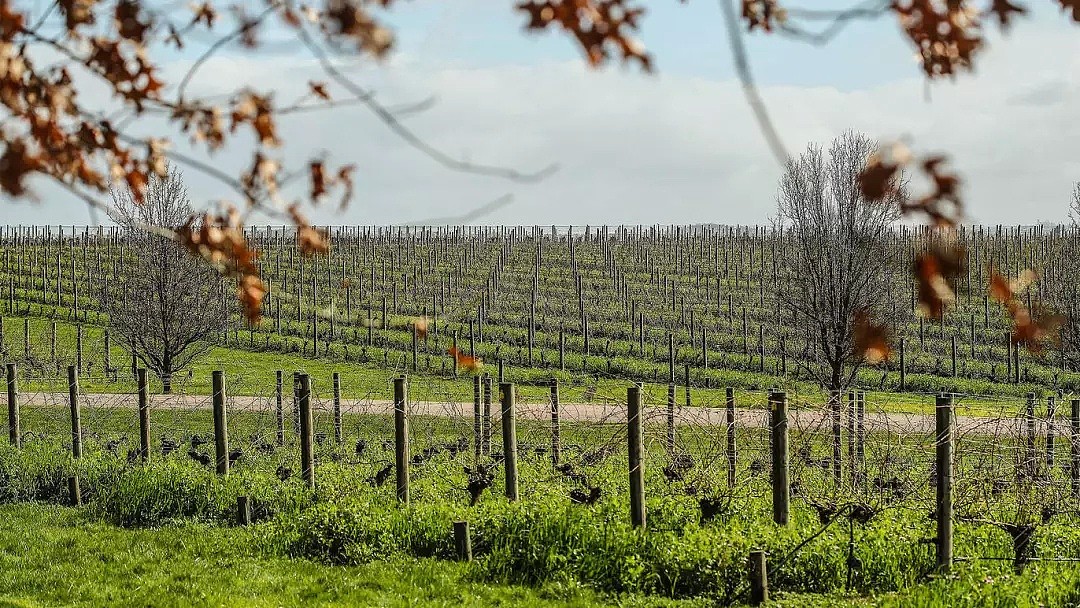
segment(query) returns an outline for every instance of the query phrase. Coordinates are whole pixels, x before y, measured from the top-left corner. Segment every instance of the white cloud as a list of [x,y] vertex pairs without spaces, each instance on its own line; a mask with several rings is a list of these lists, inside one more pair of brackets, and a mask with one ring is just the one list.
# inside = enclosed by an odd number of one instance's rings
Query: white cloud
[[[511,191],[516,202],[481,221],[494,223],[583,224],[613,223],[763,222],[772,211],[778,168],[763,141],[737,82],[663,75],[652,77],[617,68],[592,73],[577,62],[473,69],[458,64],[442,66],[399,57],[388,67],[351,69],[358,80],[376,86],[383,102],[391,105],[436,95],[439,103],[429,111],[405,120],[425,141],[452,155],[527,171],[558,161],[563,169],[542,183],[525,184],[449,171],[405,144],[362,107],[354,106],[320,114],[297,115],[281,122],[287,160],[297,166],[318,150],[327,150],[335,163],[358,163],[356,199],[346,214],[318,213],[317,221],[339,223],[395,223],[462,212]],[[978,73],[932,87],[930,104],[924,101],[924,86],[913,65],[911,78],[867,89],[847,91],[829,87],[769,86],[761,91],[791,152],[853,128],[884,139],[908,134],[918,151],[945,151],[963,177],[973,221],[1014,223],[1063,218],[1072,181],[1080,179],[1080,128],[1069,110],[1080,104],[1080,41],[1066,25],[1049,30],[1038,27],[1020,29],[984,56]],[[285,89],[277,95],[282,102],[303,93],[308,79],[325,80],[311,63],[275,57],[270,59],[216,60],[206,64],[196,84],[200,93],[221,93],[245,82],[262,89]],[[73,202],[59,195],[37,210],[3,207],[10,223],[86,221],[70,211]],[[229,196],[219,185],[189,169],[186,173],[197,202]],[[213,161],[220,166],[236,170],[248,162],[247,154],[226,153]],[[160,128],[159,121],[145,120],[138,129],[147,133]],[[186,67],[176,64],[169,71],[177,74]]]

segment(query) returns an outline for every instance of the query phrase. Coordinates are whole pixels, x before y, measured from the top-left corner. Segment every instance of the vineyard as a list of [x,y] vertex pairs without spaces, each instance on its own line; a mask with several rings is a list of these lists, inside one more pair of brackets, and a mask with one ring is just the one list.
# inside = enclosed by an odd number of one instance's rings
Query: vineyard
[[[889,360],[860,366],[844,391],[826,390],[816,381],[803,323],[783,302],[794,281],[784,248],[793,246],[779,229],[692,226],[661,228],[332,228],[329,255],[302,257],[291,230],[251,229],[267,288],[260,325],[246,326],[238,311],[205,357],[163,386],[109,330],[98,298],[126,285],[113,269],[132,251],[118,233],[103,228],[7,228],[2,235],[0,358],[6,363],[8,444],[0,446],[0,503],[40,502],[80,506],[93,518],[126,528],[154,529],[192,521],[247,530],[258,552],[343,567],[404,558],[463,564],[467,580],[544,589],[565,584],[655,605],[737,605],[772,600],[784,605],[1078,605],[1080,511],[1080,376],[1067,339],[1037,354],[1011,345],[1011,320],[986,292],[991,267],[1014,278],[1030,267],[1050,278],[1078,235],[1063,229],[974,227],[961,232],[970,261],[958,280],[957,301],[940,324],[920,319],[910,261],[931,242],[927,232],[899,227],[887,247],[896,263],[888,281],[893,352]],[[1034,311],[1044,297],[1038,280],[1023,295]],[[218,296],[231,307],[236,295],[223,288]]]
[[[293,232],[273,228],[251,229],[248,239],[262,252],[258,262],[267,287],[262,324],[252,329],[238,319],[218,337],[218,345],[244,351],[281,353],[441,377],[457,374],[448,350],[453,345],[491,365],[501,361],[517,382],[544,382],[553,377],[583,385],[607,380],[684,384],[709,389],[731,386],[761,391],[771,386],[813,385],[804,365],[809,346],[796,330],[802,321],[781,305],[793,277],[782,264],[786,243],[783,232],[760,227],[578,228],[330,228],[330,255],[301,257]],[[1072,390],[1080,385],[1067,345],[1036,355],[1011,347],[1011,320],[986,292],[991,267],[1012,277],[1031,267],[1055,275],[1054,263],[1070,251],[1077,235],[1064,229],[968,227],[959,233],[970,258],[958,284],[958,300],[940,324],[919,317],[910,261],[930,244],[930,232],[901,226],[888,248],[895,263],[888,281],[895,343],[892,361],[862,368],[851,385],[869,391],[1023,396],[1030,392]],[[41,374],[58,373],[54,332],[34,320],[90,327],[103,324],[95,294],[124,288],[111,271],[116,260],[130,254],[116,231],[71,227],[4,228],[0,289],[5,285],[4,355]],[[86,346],[108,360],[87,360],[114,375],[125,366],[123,344]],[[1042,302],[1039,280],[1025,294],[1030,308]],[[430,319],[430,332],[412,331],[417,318]],[[224,288],[219,297],[232,301],[233,294]]]

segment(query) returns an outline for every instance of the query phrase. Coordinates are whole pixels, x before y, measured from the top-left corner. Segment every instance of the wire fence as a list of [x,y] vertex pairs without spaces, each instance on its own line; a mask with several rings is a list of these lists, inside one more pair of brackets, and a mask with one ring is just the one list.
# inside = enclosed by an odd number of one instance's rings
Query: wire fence
[[[940,396],[841,394],[831,398],[784,393],[784,452],[778,451],[776,408],[762,407],[770,393],[758,391],[701,392],[687,407],[683,388],[672,385],[643,389],[641,463],[648,497],[695,497],[703,520],[729,516],[741,500],[774,495],[780,457],[788,498],[796,507],[815,510],[823,526],[845,511],[860,509],[866,519],[893,510],[911,510],[932,519],[942,512],[938,466],[943,440],[951,448],[951,511],[956,520],[1023,529],[1076,513],[1080,488],[1080,400],[1058,396],[996,401],[996,410],[961,395],[949,396],[944,440],[936,411]],[[609,496],[628,496],[629,410],[625,391],[601,389],[567,400],[556,382],[540,393],[482,375],[459,378],[457,385],[410,378],[403,410],[408,421],[406,454],[414,495],[426,499],[476,502],[485,491],[501,493],[509,451],[513,449],[521,501],[560,493],[586,505]],[[335,374],[335,381],[310,383],[314,477],[323,466],[345,467],[371,485],[394,484],[397,445],[393,378],[363,386],[344,385]],[[273,468],[283,480],[302,471],[299,371],[264,377],[248,374],[223,375],[223,407],[230,465]],[[150,458],[189,458],[212,468],[216,457],[215,396],[188,390],[189,384],[177,383],[174,394],[146,396]],[[19,371],[11,366],[16,384],[9,383],[7,427],[21,446],[40,443],[65,452],[73,449],[73,411],[67,379],[35,380],[33,390],[18,390]],[[75,390],[82,451],[106,451],[135,462],[143,449],[138,391],[105,393]],[[503,423],[504,387],[514,389],[512,434]],[[81,376],[80,387],[110,380],[106,377]]]

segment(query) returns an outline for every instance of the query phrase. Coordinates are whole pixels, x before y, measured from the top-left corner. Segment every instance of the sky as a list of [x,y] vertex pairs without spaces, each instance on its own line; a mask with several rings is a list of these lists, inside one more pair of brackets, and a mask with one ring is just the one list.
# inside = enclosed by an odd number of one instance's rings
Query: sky
[[[322,224],[396,224],[458,215],[510,194],[511,202],[474,222],[489,224],[750,224],[767,222],[774,210],[781,169],[762,138],[736,78],[719,4],[702,0],[648,2],[639,37],[656,60],[654,75],[614,62],[599,70],[587,68],[575,43],[557,31],[526,35],[512,1],[472,0],[397,2],[386,17],[399,39],[392,57],[381,64],[358,56],[339,60],[341,69],[391,107],[434,98],[431,108],[402,119],[426,143],[456,158],[529,172],[557,163],[560,169],[542,181],[526,183],[450,170],[409,146],[360,104],[282,118],[279,127],[284,146],[278,155],[294,168],[323,153],[331,166],[357,164],[355,197],[344,212],[329,204],[311,215]],[[1034,13],[1018,20],[1004,37],[988,22],[989,46],[978,59],[975,72],[927,85],[896,21],[890,16],[854,23],[824,47],[757,32],[746,36],[752,71],[787,149],[794,155],[852,128],[882,141],[907,138],[917,153],[946,152],[963,179],[969,222],[1015,224],[1065,220],[1073,182],[1080,180],[1080,127],[1073,110],[1080,105],[1080,28],[1048,2],[1029,2]],[[193,94],[224,94],[244,85],[275,92],[280,104],[304,95],[309,80],[328,80],[305,50],[270,29],[266,48],[253,52],[230,48],[207,62],[190,85]],[[0,202],[0,224],[86,224],[103,220],[58,187],[34,181],[41,202]],[[200,208],[237,195],[199,171],[181,166],[194,206]],[[235,175],[251,161],[250,139],[210,156],[185,144],[181,135],[177,147]],[[197,44],[184,53],[162,55],[167,82],[174,85],[194,60]],[[132,134],[177,137],[176,128],[153,116],[130,124]],[[89,84],[82,98],[108,105],[105,93]],[[832,0],[806,0],[802,6],[844,6]],[[348,94],[330,84],[331,96],[343,100]]]

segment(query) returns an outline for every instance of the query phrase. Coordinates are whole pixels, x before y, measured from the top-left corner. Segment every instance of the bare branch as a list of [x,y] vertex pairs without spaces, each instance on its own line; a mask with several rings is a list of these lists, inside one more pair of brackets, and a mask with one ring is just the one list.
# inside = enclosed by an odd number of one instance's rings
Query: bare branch
[[327,75],[362,102],[392,131],[410,145],[444,166],[454,170],[470,173],[504,178],[519,182],[534,182],[544,179],[557,171],[559,165],[553,164],[533,173],[523,173],[516,170],[495,166],[474,164],[454,158],[428,144],[401,123],[393,113],[375,100],[369,91],[363,89],[346,77],[330,60],[326,53],[303,28],[297,30],[301,39],[318,61]]
[[753,112],[761,130],[777,162],[784,166],[788,162],[789,156],[771,119],[750,72],[748,61],[737,16],[731,0],[718,0],[724,16],[736,71],[741,82],[744,94]]

